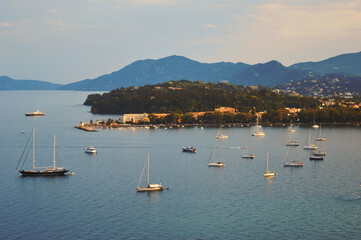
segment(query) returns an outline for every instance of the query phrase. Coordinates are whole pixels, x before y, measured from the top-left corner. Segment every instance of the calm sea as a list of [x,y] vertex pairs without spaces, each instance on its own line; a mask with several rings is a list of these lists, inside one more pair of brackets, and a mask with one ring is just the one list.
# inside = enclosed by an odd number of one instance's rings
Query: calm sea
[[[78,130],[73,127],[81,121],[97,120],[119,117],[91,115],[90,108],[82,105],[88,92],[52,91],[1,91],[0,96],[0,204],[0,239],[361,239],[361,127],[323,127],[322,132],[328,141],[320,144],[321,149],[327,151],[326,160],[317,162],[308,160],[309,152],[302,149],[310,129],[306,127],[296,127],[292,138],[300,143],[300,147],[293,148],[293,159],[303,161],[305,167],[296,169],[284,168],[282,164],[287,150],[285,144],[291,139],[287,127],[264,127],[266,136],[262,138],[251,137],[251,127],[225,128],[221,132],[228,135],[230,139],[220,140],[215,139],[217,128],[144,129],[131,128],[107,130],[91,133]],[[56,152],[57,166],[70,168],[76,175],[61,177],[22,177],[15,169],[32,128],[36,128],[36,165],[41,166],[52,165],[53,134],[56,134]],[[137,193],[136,189],[148,152],[150,153],[150,178],[152,183],[161,183],[170,189],[157,193]],[[216,159],[226,163],[225,168],[209,168],[207,163],[214,143]],[[278,171],[278,175],[271,179],[264,179],[267,152],[269,152],[269,169]],[[257,156],[254,160],[242,159],[242,145],[248,145],[249,151]],[[38,109],[48,115],[39,118],[25,117],[24,113]],[[181,146],[196,145],[198,152],[194,154],[181,152]],[[99,153],[95,155],[84,154],[83,147],[94,145]],[[23,168],[32,168],[30,157]],[[312,138],[317,133],[313,129]]]

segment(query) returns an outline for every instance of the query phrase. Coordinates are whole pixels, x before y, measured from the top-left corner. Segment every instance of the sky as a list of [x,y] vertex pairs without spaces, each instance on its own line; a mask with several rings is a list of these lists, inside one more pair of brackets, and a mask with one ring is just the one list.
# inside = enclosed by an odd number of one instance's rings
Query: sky
[[55,83],[65,84],[96,77],[116,71],[137,60],[162,58],[172,55],[184,56],[193,60],[210,63],[217,62],[241,62],[249,64],[261,63],[276,60],[287,66],[300,62],[311,61],[318,61],[342,54],[361,51],[361,0],[342,0],[338,1],[328,0],[245,0],[0,0],[0,76],[5,75],[15,79],[26,79],[47,81]]

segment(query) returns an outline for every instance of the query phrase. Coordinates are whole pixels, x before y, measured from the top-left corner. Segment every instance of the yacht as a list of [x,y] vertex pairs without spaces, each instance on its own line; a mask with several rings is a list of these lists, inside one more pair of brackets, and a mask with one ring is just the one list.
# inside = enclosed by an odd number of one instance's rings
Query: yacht
[[[24,176],[56,176],[63,175],[71,170],[61,167],[56,167],[55,150],[55,135],[54,135],[53,166],[43,167],[36,167],[35,164],[35,129],[33,129],[32,135],[33,139],[32,143],[33,153],[33,168],[29,170],[26,170],[22,169],[18,171]],[[18,167],[22,159],[23,161],[22,165],[24,165],[25,160],[27,155],[23,158],[22,154],[18,163]],[[29,152],[31,146],[27,144],[24,149],[23,154],[27,148]]]
[[36,109],[38,110],[30,113],[25,113],[25,116],[45,116],[45,113],[39,111],[39,109]]

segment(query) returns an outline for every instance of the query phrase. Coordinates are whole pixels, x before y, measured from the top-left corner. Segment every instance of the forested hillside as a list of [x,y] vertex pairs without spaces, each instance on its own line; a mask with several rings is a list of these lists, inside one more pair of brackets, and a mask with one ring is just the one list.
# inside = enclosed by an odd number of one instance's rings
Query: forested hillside
[[178,81],[172,81],[161,84],[153,85],[148,85],[141,87],[132,87],[116,89],[108,93],[100,94],[90,94],[84,104],[92,106],[91,112],[101,114],[149,113],[165,113],[174,112],[181,113],[203,111],[212,111],[217,107],[234,107],[240,112],[248,112],[256,108],[257,111],[275,110],[287,107],[306,108],[315,108],[318,104],[318,100],[310,97],[298,97],[275,93],[267,88],[251,89],[253,88],[237,85],[231,85],[227,83],[204,83],[201,81],[194,82],[183,80]]

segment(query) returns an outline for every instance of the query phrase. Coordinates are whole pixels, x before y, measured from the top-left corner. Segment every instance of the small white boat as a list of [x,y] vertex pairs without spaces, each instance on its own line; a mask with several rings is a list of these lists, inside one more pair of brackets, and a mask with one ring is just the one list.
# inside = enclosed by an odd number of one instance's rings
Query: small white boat
[[90,146],[85,148],[84,149],[85,153],[91,153],[94,154],[92,153],[97,153],[97,152],[94,146]]
[[327,138],[322,136],[322,132],[321,123],[320,126],[317,136],[315,140],[318,141],[327,141]]
[[218,139],[228,139],[228,136],[223,134],[222,133],[222,125],[221,125],[217,136],[215,137]]
[[196,148],[192,146],[188,146],[190,147],[182,147],[182,151],[185,152],[197,153],[196,152]]
[[312,160],[324,160],[324,157],[323,156],[319,156],[311,155],[309,159]]
[[318,149],[317,145],[313,144],[310,143],[311,139],[311,128],[309,131],[308,138],[308,142],[307,144],[307,139],[305,145],[303,149],[306,150],[314,150]]
[[[292,160],[292,148],[290,145],[290,160],[289,162],[285,162],[283,163],[284,167],[303,167],[304,163],[299,161],[296,161]],[[285,159],[287,158],[288,150],[286,153]]]
[[296,141],[291,140],[290,142],[285,145],[287,146],[299,146],[299,143]]
[[315,122],[315,117],[314,119],[314,126],[313,124],[312,128],[319,128],[319,127]]
[[312,151],[312,154],[315,156],[326,156],[326,151],[322,151],[318,150],[319,151]]
[[254,128],[254,133],[253,131],[252,136],[265,136],[265,133],[263,131],[261,126],[259,125],[258,124],[258,115],[257,118],[256,124]]
[[208,165],[210,167],[224,167],[225,165],[226,164],[222,161],[215,161],[215,144],[213,147],[213,154],[212,152],[213,158],[213,162],[210,162],[211,156],[210,157]]
[[268,168],[268,164],[269,154],[267,151],[267,163],[266,172],[264,172],[264,177],[274,177],[275,175],[275,171],[269,171]]
[[248,147],[246,146],[244,146],[243,150],[244,148],[244,150],[242,154],[242,158],[250,159],[254,159],[255,157],[255,155],[253,154],[249,154],[248,151]]

